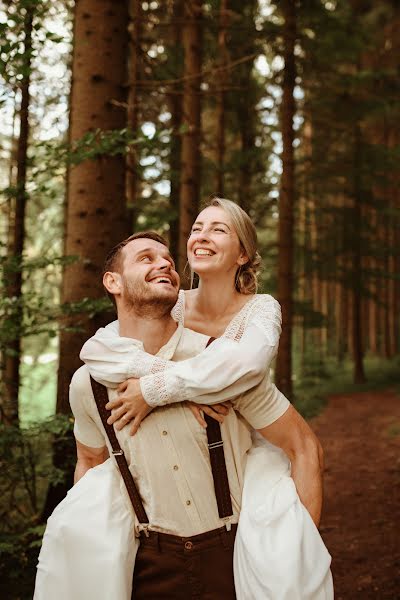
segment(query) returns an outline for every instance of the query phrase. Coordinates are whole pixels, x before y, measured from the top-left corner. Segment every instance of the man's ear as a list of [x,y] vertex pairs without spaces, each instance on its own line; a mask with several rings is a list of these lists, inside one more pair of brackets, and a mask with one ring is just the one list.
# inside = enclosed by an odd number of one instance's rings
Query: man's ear
[[110,293],[114,295],[120,294],[122,289],[122,284],[121,275],[116,272],[106,272],[103,276],[103,284],[106,289]]

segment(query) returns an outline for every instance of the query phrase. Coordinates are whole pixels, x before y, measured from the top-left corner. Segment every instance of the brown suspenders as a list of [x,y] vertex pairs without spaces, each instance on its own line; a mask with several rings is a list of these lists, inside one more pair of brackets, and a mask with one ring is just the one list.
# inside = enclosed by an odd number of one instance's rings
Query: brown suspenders
[[[108,402],[108,397],[107,388],[90,377],[91,385],[96,404],[105,430],[110,442],[111,447],[123,479],[133,507],[140,524],[148,524],[149,521],[139,493],[127,463],[126,459],[117,439],[113,425],[106,423],[110,413],[105,407]],[[233,515],[222,437],[220,424],[214,419],[208,415],[204,415],[207,425],[206,430],[207,434],[209,454],[219,515],[220,518],[226,518]],[[216,339],[210,337],[207,346]]]
[[[204,415],[207,425],[207,430],[208,446],[215,491],[219,515],[220,518],[226,518],[233,515],[231,499],[226,464],[221,433],[221,428],[220,423],[208,415]],[[208,340],[207,347],[216,339],[212,337]]]
[[112,450],[120,471],[133,507],[140,524],[147,524],[149,521],[137,488],[127,463],[126,459],[117,439],[113,425],[108,424],[107,420],[111,413],[105,407],[108,402],[108,397],[107,388],[90,377],[91,384],[93,393],[96,403],[104,428],[109,439]]

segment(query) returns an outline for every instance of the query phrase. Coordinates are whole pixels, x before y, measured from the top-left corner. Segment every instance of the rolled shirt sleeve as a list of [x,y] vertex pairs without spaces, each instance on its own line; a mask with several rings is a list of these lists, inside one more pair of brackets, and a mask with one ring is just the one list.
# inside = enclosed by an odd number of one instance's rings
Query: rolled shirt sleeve
[[95,422],[90,415],[90,407],[93,406],[94,400],[93,396],[88,396],[88,389],[91,389],[89,381],[89,373],[86,367],[84,366],[75,372],[72,378],[69,390],[69,399],[72,412],[75,420],[74,425],[74,433],[76,440],[87,446],[94,448],[100,448],[106,446],[106,441],[103,434]]
[[254,429],[262,429],[273,423],[283,415],[289,407],[290,403],[287,399],[270,380],[269,375],[266,375],[262,381],[254,388],[239,396],[233,403],[234,408],[239,412]]

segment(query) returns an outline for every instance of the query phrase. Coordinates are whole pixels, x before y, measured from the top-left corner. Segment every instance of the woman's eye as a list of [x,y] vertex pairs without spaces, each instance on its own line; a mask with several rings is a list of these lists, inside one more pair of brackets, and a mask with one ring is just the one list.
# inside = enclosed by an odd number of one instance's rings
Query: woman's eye
[[215,230],[215,231],[220,232],[226,233],[226,231],[224,229],[216,227]]

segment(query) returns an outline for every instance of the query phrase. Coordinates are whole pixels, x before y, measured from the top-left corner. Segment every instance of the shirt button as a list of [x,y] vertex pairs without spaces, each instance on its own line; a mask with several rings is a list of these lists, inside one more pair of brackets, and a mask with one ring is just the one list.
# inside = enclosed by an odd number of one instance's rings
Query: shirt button
[[174,465],[173,469],[176,471],[180,468],[179,467],[178,465]]
[[184,546],[186,550],[191,550],[193,547],[193,543],[189,541],[187,541]]
[[166,436],[168,433],[166,430],[163,430],[162,433],[162,435]]
[[191,505],[191,501],[189,500],[187,500],[186,503],[186,505],[189,505],[187,506]]

